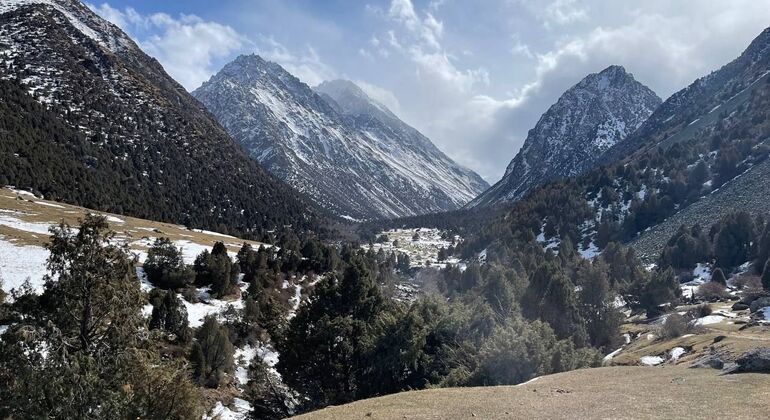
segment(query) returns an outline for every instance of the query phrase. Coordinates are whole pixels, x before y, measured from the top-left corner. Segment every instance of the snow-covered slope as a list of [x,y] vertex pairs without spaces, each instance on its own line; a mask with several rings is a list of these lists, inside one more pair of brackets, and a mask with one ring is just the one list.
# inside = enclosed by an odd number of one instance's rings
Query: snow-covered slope
[[369,98],[353,83],[345,81],[325,82],[315,91],[275,63],[268,62],[255,55],[244,55],[231,62],[193,93],[248,152],[271,172],[337,215],[357,219],[367,219],[404,216],[455,209],[462,206],[486,188],[487,184],[476,174],[456,164],[416,130],[402,122],[384,106]]
[[661,102],[660,98],[651,90],[637,81],[620,66],[611,66],[599,73],[589,75],[564,93],[555,104],[551,106],[529,133],[524,145],[509,165],[502,180],[471,202],[468,207],[487,205],[518,200],[532,187],[554,178],[577,176],[595,167],[601,161],[603,154],[615,145],[621,143],[645,121]]
[[0,141],[0,182],[43,193],[47,198],[140,217],[212,228],[222,226],[243,232],[289,225],[302,229],[315,216],[310,206],[289,187],[266,172],[244,152],[206,110],[166,73],[157,61],[147,55],[119,28],[103,19],[77,0],[0,0],[0,124],[4,129]]

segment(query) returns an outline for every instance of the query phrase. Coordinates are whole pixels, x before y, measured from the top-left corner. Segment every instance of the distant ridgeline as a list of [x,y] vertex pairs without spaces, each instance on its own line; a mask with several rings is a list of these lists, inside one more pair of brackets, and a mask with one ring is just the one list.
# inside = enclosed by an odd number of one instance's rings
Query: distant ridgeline
[[[608,152],[617,160],[580,176],[551,182],[531,190],[511,206],[510,210],[487,221],[481,230],[471,208],[463,218],[426,217],[419,219],[424,225],[475,232],[468,236],[462,251],[467,258],[486,249],[488,258],[505,260],[523,243],[556,244],[568,238],[575,250],[587,253],[599,251],[612,242],[630,243],[644,260],[653,261],[682,224],[709,226],[736,208],[757,215],[770,213],[770,202],[764,199],[770,192],[770,162],[767,158],[770,151],[770,30],[765,30],[738,59],[673,95],[660,106],[635,134]],[[390,225],[397,227],[406,222],[396,219]]]

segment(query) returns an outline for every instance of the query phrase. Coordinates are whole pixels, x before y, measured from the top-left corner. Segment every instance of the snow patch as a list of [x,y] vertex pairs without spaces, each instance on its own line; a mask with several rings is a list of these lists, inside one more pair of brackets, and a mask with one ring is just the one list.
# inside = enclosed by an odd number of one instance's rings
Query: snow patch
[[663,363],[664,361],[663,357],[657,356],[644,356],[640,358],[640,362],[644,365],[649,366],[656,366]]

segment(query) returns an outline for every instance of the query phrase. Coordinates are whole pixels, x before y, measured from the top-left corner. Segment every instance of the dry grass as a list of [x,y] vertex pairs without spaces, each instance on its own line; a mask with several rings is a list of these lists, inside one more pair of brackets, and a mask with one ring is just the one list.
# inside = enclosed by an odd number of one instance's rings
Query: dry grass
[[[57,224],[62,221],[74,226],[89,212],[102,214],[120,219],[123,223],[115,222],[110,222],[111,228],[116,231],[118,236],[131,240],[136,240],[146,237],[167,237],[173,240],[186,240],[194,243],[213,246],[215,242],[220,241],[224,242],[230,251],[236,252],[244,242],[248,242],[255,246],[259,246],[259,242],[242,240],[235,237],[188,230],[183,226],[95,211],[84,208],[61,203],[42,200],[26,194],[18,194],[8,188],[0,188],[0,211],[13,212],[9,215],[26,222],[49,224]],[[48,239],[47,235],[20,230],[7,226],[0,225],[0,235],[17,245],[44,245]],[[137,247],[138,250],[147,250],[142,247]]]
[[638,419],[679,418],[762,418],[770,409],[770,375],[757,374],[723,375],[712,369],[689,369],[677,366],[660,367],[612,367],[581,370],[543,377],[523,385],[510,387],[458,388],[415,391],[355,402],[344,406],[329,408],[297,417],[299,419],[447,419]]

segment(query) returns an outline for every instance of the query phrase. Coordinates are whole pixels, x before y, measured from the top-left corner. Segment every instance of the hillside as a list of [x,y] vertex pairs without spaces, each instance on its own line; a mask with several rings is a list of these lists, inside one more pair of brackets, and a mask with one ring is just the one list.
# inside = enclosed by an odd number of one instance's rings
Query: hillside
[[8,188],[0,188],[0,250],[0,278],[4,279],[3,288],[7,291],[20,286],[25,280],[29,280],[34,289],[42,288],[43,276],[46,271],[45,263],[48,253],[44,246],[48,243],[50,226],[64,222],[74,226],[88,213],[103,214],[117,235],[115,240],[127,243],[131,252],[137,255],[139,264],[146,258],[148,249],[156,238],[167,237],[183,249],[184,259],[190,265],[203,249],[212,247],[216,242],[224,242],[233,257],[244,243],[249,243],[258,248],[260,243],[241,239],[217,232],[189,229],[183,226],[125,216],[120,214],[96,212],[92,209],[42,199],[29,192]]
[[579,370],[540,377],[519,386],[436,389],[408,392],[360,401],[337,407],[333,407],[295,417],[299,419],[359,419],[363,418],[384,419],[402,418],[415,419],[477,418],[486,419],[534,418],[544,419],[566,419],[570,418],[593,419],[621,418],[626,419],[678,418],[701,418],[707,412],[709,417],[752,418],[770,409],[767,393],[770,388],[770,375],[760,374],[723,375],[711,369],[689,369],[679,366],[661,368],[639,367],[610,367]]
[[193,93],[257,162],[324,208],[339,216],[359,220],[396,217],[457,209],[489,186],[477,174],[458,165],[435,147],[430,140],[400,120],[383,105],[371,99],[351,81],[326,82],[313,90],[276,63],[269,62],[256,55],[243,55],[228,64]]
[[271,176],[249,158],[195,99],[167,74],[156,60],[148,56],[120,29],[99,17],[77,0],[19,0],[0,4],[0,41],[4,63],[0,68],[0,88],[4,100],[0,105],[0,128],[5,133],[0,148],[0,185],[13,185],[40,193],[48,198],[106,211],[195,226],[258,235],[265,230],[290,224],[300,229],[317,227],[318,221],[313,210],[286,185]]

